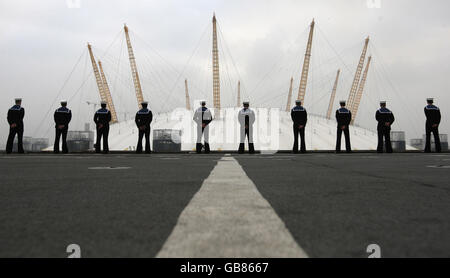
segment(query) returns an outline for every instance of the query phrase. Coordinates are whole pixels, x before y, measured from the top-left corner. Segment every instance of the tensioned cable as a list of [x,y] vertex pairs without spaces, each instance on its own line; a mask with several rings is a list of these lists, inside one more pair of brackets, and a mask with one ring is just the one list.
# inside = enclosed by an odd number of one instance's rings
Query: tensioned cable
[[[281,58],[285,58],[283,57],[286,56],[286,52],[288,51],[286,51],[279,54],[276,60],[278,62],[275,62],[266,74],[264,74],[262,78],[258,81],[256,85],[253,89],[249,91],[249,95],[253,94],[266,79],[278,65],[281,61]],[[309,26],[305,28],[305,29],[297,38],[294,42],[289,44],[288,50],[290,49],[295,42],[297,42],[298,39],[303,36],[303,35],[309,28]]]
[[[387,84],[389,85],[396,96],[402,101],[404,100],[403,96],[400,94],[396,87],[393,83],[389,76],[390,76],[390,73],[386,67],[384,61],[383,63],[383,59],[374,44],[372,42],[371,47],[377,58],[380,62],[379,61],[381,71],[385,74],[384,79],[387,80]],[[410,110],[409,106],[402,106],[402,108],[406,109],[406,114],[410,115],[407,117],[410,124],[415,127],[418,128],[418,120],[414,121],[412,120],[411,115],[413,115],[417,119],[418,115]]]
[[[84,66],[83,68],[83,72],[82,77],[84,77],[86,73],[87,66],[88,60],[86,55]],[[83,97],[83,90],[82,93],[80,97],[78,105],[79,109],[81,108],[81,104]],[[80,116],[81,113],[77,113],[76,120],[76,122],[79,122]]]
[[233,66],[236,72],[238,79],[241,83],[241,90],[242,96],[247,96],[245,97],[249,98],[249,96],[247,93],[245,82],[242,78],[239,71],[235,61],[233,57],[226,41],[225,37],[219,24],[217,24],[219,31],[219,33],[223,41],[223,43],[225,47],[223,48],[228,52],[228,56],[229,54]]
[[44,116],[42,120],[36,129],[35,129],[33,134],[36,134],[38,130],[42,127],[42,125],[47,118],[50,112],[51,110],[52,112],[52,105],[57,101],[61,94],[63,90],[72,76],[72,75],[80,62],[83,59],[81,58],[87,54],[84,50],[81,55],[80,55],[78,59],[67,78],[65,80],[62,86],[58,92],[56,97],[55,98],[47,111]]
[[209,27],[212,23],[209,23],[204,30],[201,36],[199,41],[196,46],[194,50],[187,61],[182,71],[178,76],[171,90],[169,91],[168,96],[164,102],[163,103],[163,107],[162,105],[161,111],[165,111],[164,110],[167,104],[167,100],[168,100],[170,96],[173,92],[177,85],[176,85],[179,81],[181,77],[184,73],[191,60],[197,51],[203,38],[205,35]]
[[[169,66],[170,69],[172,70],[177,74],[182,75],[182,73],[180,72],[169,62],[155,49],[146,41],[136,33],[134,32],[132,32],[133,36],[134,36],[140,41],[141,41],[165,63]],[[201,91],[203,90],[194,83],[196,82],[191,82],[193,81],[189,82],[190,87],[194,88]],[[175,82],[176,86],[179,88],[183,87],[177,83],[179,82]],[[203,38],[203,34],[200,39],[200,42]],[[208,24],[207,28],[208,28],[210,24]]]

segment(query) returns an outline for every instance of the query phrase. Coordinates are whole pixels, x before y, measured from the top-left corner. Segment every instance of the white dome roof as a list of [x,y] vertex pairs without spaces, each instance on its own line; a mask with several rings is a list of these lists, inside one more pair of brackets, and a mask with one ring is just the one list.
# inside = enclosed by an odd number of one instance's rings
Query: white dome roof
[[[293,143],[292,121],[290,117],[290,112],[281,111],[278,109],[252,108],[257,116],[254,126],[254,137],[255,149],[264,151],[291,150]],[[237,150],[239,143],[239,127],[237,115],[240,108],[223,108],[221,112],[221,117],[214,116],[214,120],[210,123],[210,137],[209,141],[211,150]],[[153,114],[151,141],[153,136],[153,129],[173,129],[182,130],[182,144],[181,149],[185,151],[195,149],[196,137],[196,123],[192,120],[194,112],[183,109],[177,109],[170,113]],[[334,150],[336,139],[336,119],[329,120],[321,116],[309,114],[305,133],[307,150]],[[109,144],[110,150],[134,150],[136,146],[138,133],[134,120],[130,120],[111,125],[109,137]],[[350,126],[350,133],[352,150],[375,150],[377,145],[377,132],[356,126]],[[342,137],[342,149],[346,140]],[[406,149],[415,149],[407,145]]]

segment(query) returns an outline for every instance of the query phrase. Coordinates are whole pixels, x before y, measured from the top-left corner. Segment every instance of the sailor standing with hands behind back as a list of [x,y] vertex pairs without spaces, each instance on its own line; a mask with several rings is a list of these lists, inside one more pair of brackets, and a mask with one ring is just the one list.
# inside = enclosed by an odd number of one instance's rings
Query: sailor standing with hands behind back
[[240,110],[238,115],[238,119],[240,124],[240,143],[238,153],[244,153],[245,141],[245,137],[249,138],[248,139],[249,153],[252,154],[256,151],[254,150],[253,135],[253,125],[255,121],[255,115],[253,111],[249,107],[249,102],[247,101],[243,103],[244,108]]
[[137,126],[139,131],[137,148],[136,149],[136,153],[140,154],[141,153],[142,153],[143,146],[142,145],[142,141],[145,134],[146,145],[145,143],[145,151],[148,155],[149,154],[151,153],[150,144],[150,125],[152,121],[153,117],[152,111],[146,107],[148,107],[148,103],[149,102],[145,101],[141,103],[142,109],[139,110],[136,114],[135,118],[135,122]]
[[63,153],[68,153],[67,141],[66,141],[68,130],[68,126],[71,120],[72,116],[71,110],[67,108],[67,101],[62,99],[61,103],[61,107],[56,110],[54,114],[55,127],[56,131],[54,146],[54,153],[59,153],[59,144],[61,136],[62,136],[62,149]]
[[301,105],[301,100],[296,100],[296,105],[291,111],[291,118],[293,122],[294,142],[293,149],[293,153],[298,153],[298,137],[300,133],[301,141],[301,145],[300,149],[301,153],[305,153],[306,151],[305,136],[305,128],[307,121],[307,113],[306,109],[302,106]]
[[378,122],[377,129],[378,136],[378,140],[377,153],[383,153],[383,137],[385,140],[385,148],[387,153],[393,153],[390,137],[391,126],[395,120],[393,113],[386,107],[386,101],[380,101],[380,109],[376,110],[376,115],[375,117]]
[[16,133],[18,137],[18,153],[24,153],[23,144],[23,139],[24,127],[23,120],[25,112],[23,107],[21,106],[22,100],[21,98],[15,98],[15,105],[11,107],[8,111],[7,118],[8,123],[10,127],[9,134],[7,142],[6,151],[7,155],[11,153],[13,149],[13,144]]
[[336,153],[340,153],[341,149],[341,142],[342,132],[344,133],[346,145],[346,152],[349,153],[351,152],[351,148],[350,137],[349,127],[352,117],[351,111],[346,108],[346,102],[342,100],[341,102],[340,100],[340,106],[341,106],[337,111],[336,109],[337,130],[336,151]]
[[96,153],[100,153],[101,149],[100,148],[100,142],[103,136],[103,153],[106,154],[109,152],[108,140],[109,130],[109,124],[112,118],[111,113],[106,107],[107,107],[107,102],[102,100],[101,105],[101,109],[97,110],[94,116],[94,121],[96,125],[97,136],[95,148]]
[[439,108],[433,104],[434,100],[433,98],[428,98],[427,101],[428,105],[424,109],[426,117],[426,139],[425,152],[431,152],[431,132],[434,136],[435,148],[436,152],[441,152],[441,146],[439,134],[439,126],[441,119],[441,114]]
[[204,141],[205,153],[209,153],[210,151],[209,140],[209,125],[212,120],[212,116],[211,112],[206,106],[206,101],[202,101],[200,102],[201,106],[195,111],[193,119],[197,124],[197,131],[196,152],[200,154],[202,149],[202,145],[201,141],[203,135]]

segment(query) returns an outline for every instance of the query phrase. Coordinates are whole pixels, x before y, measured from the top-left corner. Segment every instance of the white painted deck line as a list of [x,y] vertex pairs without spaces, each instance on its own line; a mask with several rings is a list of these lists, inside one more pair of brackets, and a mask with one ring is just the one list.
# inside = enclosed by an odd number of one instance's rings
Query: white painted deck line
[[266,199],[261,195],[254,184],[248,177],[237,161],[232,157],[223,157],[203,183],[201,187],[181,214],[175,227],[160,251],[156,257],[179,257],[196,258],[200,257],[215,258],[244,258],[284,257],[306,258],[306,254],[293,238],[283,222],[278,216]]

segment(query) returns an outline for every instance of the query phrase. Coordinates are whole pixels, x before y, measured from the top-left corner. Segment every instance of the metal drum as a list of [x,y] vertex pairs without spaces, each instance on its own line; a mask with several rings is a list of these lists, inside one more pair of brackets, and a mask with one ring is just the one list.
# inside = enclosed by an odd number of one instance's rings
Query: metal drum
[[[32,138],[33,137],[23,136],[22,140],[23,146],[24,151],[29,152],[33,151],[33,147]],[[18,136],[17,134],[13,142],[13,152],[17,152],[18,150]]]
[[93,144],[93,132],[89,131],[68,131],[67,140],[67,144],[69,152],[82,152],[87,151],[91,149]]
[[68,150],[71,152],[81,152],[88,151],[90,148],[90,141],[86,140],[67,140],[67,142]]
[[406,149],[405,132],[403,131],[391,131],[390,137],[391,136],[392,147],[394,151],[399,152],[404,152]]

